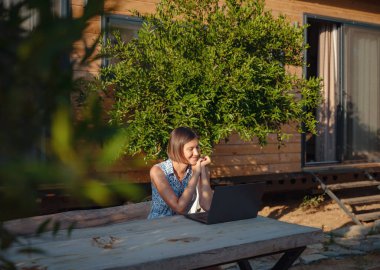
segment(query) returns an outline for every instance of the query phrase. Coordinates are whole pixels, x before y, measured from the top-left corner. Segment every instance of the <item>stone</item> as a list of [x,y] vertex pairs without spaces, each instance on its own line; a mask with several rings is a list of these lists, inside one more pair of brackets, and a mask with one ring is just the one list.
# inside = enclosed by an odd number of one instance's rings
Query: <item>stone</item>
[[375,241],[373,244],[373,250],[380,250],[380,241]]
[[380,234],[380,220],[377,220],[373,222],[372,226],[372,230],[375,234],[376,233]]
[[335,238],[334,241],[337,244],[348,248],[352,248],[361,244],[359,240],[355,239],[341,238]]
[[348,230],[345,234],[344,236],[347,238],[363,238],[371,231],[372,227],[368,226],[356,225],[352,225],[354,226],[350,226]]
[[369,233],[373,230],[373,226],[357,225],[353,225],[351,226],[347,226],[330,232],[330,235],[326,235],[328,236],[326,237],[331,236],[351,238],[363,238]]
[[325,235],[325,238],[328,238],[333,236],[338,237],[344,237],[347,232],[348,232],[349,228],[349,226],[345,226],[345,227],[340,228],[332,231]]
[[359,246],[355,248],[357,249],[364,252],[370,252],[374,250],[374,246],[373,243],[363,243]]
[[370,239],[374,239],[374,241],[379,240],[380,242],[380,234],[375,234],[373,235],[369,235],[365,238]]
[[309,255],[305,255],[300,257],[300,262],[304,264],[310,264],[312,262],[318,261],[323,259],[327,259],[328,257],[324,255],[320,254],[311,254]]
[[228,263],[230,264],[221,265],[221,268],[224,270],[239,270],[239,265],[238,267],[237,263]]
[[364,255],[365,253],[364,251],[353,249],[349,249],[337,246],[338,245],[335,245],[331,247],[330,246],[328,250],[321,253],[323,255],[332,258],[336,258],[351,255]]
[[328,248],[322,253],[329,251],[332,251],[340,253],[346,253],[346,252],[348,249],[337,244],[333,244],[326,247]]
[[322,250],[324,248],[322,243],[317,243],[315,244],[309,245],[308,244],[307,249]]
[[307,246],[307,247],[303,252],[302,254],[305,255],[313,254],[322,252],[325,248],[323,244],[322,243],[318,243],[318,244]]
[[250,266],[251,264],[252,269],[272,269],[272,268],[282,256],[284,254],[280,253],[279,254],[275,254],[270,256],[260,257],[262,258],[257,258],[249,260]]

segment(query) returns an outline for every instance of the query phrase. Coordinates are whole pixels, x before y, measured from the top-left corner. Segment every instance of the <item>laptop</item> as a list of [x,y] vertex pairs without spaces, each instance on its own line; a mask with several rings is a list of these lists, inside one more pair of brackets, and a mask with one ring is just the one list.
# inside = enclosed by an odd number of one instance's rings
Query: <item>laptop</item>
[[213,224],[232,221],[258,217],[256,216],[260,208],[262,196],[264,192],[265,186],[265,182],[256,182],[258,183],[242,184],[231,186],[215,186],[214,193],[209,211],[205,212],[186,214],[185,216],[190,219],[207,224]]

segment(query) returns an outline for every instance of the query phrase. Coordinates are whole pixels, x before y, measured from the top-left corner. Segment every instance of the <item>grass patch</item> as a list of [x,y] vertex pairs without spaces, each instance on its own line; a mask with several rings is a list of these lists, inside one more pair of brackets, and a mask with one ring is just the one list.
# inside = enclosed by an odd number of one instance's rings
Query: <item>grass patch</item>
[[325,200],[324,195],[317,195],[313,196],[309,195],[306,195],[303,199],[302,204],[301,202],[300,207],[304,210],[315,209],[321,207],[322,204]]

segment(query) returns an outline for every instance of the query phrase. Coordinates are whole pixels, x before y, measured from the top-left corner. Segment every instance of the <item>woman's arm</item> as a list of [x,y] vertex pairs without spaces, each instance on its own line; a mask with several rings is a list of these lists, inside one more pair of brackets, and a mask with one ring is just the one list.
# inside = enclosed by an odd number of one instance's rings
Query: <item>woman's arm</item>
[[[191,178],[188,183],[188,185],[185,189],[181,197],[178,198],[169,184],[163,171],[157,166],[153,166],[150,171],[150,175],[152,183],[154,184],[158,192],[162,198],[170,208],[174,211],[179,214],[184,214],[188,212],[189,206],[194,194],[195,194],[196,188],[200,174],[201,170],[200,163],[200,159],[195,166],[193,166],[193,173]],[[195,169],[194,167],[199,167]]]
[[211,163],[210,157],[206,156],[201,163],[201,175],[199,184],[199,201],[201,208],[207,211],[210,209],[212,199],[213,195],[213,192],[210,185],[210,173],[208,167],[205,166]]

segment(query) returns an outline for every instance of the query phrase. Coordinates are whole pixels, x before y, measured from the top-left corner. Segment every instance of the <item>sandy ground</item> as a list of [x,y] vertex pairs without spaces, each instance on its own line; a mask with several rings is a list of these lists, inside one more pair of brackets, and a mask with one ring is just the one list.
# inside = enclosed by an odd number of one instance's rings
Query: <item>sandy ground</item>
[[[291,223],[321,228],[324,232],[328,232],[334,230],[350,225],[356,225],[351,219],[339,206],[339,205],[325,195],[324,196],[320,195],[308,200],[298,199],[282,201],[278,201],[270,203],[266,202],[259,213],[260,215]],[[380,211],[380,203],[374,203],[374,204],[358,206],[356,207],[356,211],[367,211],[369,210]],[[347,209],[352,209],[346,205]]]
[[286,204],[278,204],[282,202],[278,202],[273,205],[267,205],[258,213],[261,215],[292,223],[321,228],[326,232],[337,229],[350,224],[354,224],[351,220],[339,207],[335,202],[327,201],[326,200],[317,206],[306,206],[302,207],[302,200],[301,202],[294,200],[295,201],[286,202]]
[[[335,202],[322,196],[322,201],[317,203],[310,201],[303,204],[303,200],[286,200],[286,202],[274,202],[270,204],[266,203],[265,205],[259,213],[261,215],[277,219],[282,221],[320,228],[327,233],[330,231],[354,224],[351,220],[339,207]],[[371,252],[365,255],[359,256],[352,256],[336,259],[327,259],[311,263],[307,265],[297,265],[290,268],[293,270],[320,270],[324,269],[345,270],[357,269],[376,270],[380,270],[380,251],[375,252]],[[365,205],[357,208],[359,210],[363,210],[372,208],[376,209],[380,209],[380,204],[374,204],[372,205]]]

